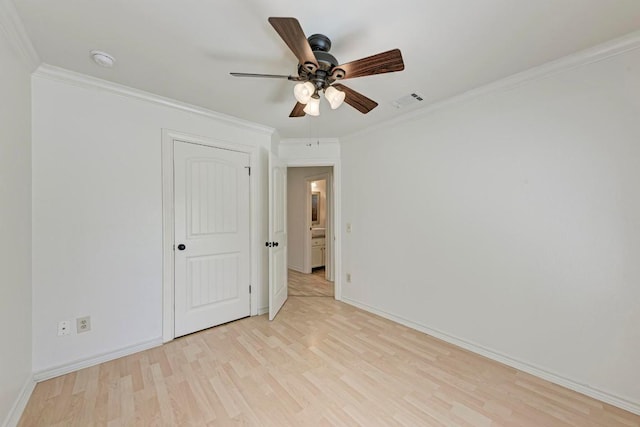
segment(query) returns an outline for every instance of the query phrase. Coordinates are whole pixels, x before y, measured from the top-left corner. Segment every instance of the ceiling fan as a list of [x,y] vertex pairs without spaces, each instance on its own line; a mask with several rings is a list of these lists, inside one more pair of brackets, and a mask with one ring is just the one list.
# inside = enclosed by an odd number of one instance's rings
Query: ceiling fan
[[319,116],[320,94],[321,90],[333,109],[337,108],[344,102],[365,114],[375,108],[378,104],[374,101],[342,84],[336,82],[346,79],[399,71],[405,69],[400,50],[395,49],[343,64],[339,64],[336,58],[329,53],[331,42],[327,36],[320,34],[316,34],[306,37],[297,19],[290,17],[269,17],[269,22],[298,59],[298,76],[243,73],[229,73],[233,76],[242,77],[279,78],[299,82],[293,90],[297,103],[288,117],[301,117],[307,114],[314,116]]

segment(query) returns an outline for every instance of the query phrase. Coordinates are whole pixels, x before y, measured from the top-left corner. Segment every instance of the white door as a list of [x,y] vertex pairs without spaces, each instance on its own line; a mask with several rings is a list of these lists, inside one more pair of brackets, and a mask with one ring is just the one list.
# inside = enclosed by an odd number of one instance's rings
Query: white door
[[174,141],[175,268],[175,337],[181,336],[250,315],[250,269],[249,158],[248,154],[194,144]]
[[269,239],[267,243],[269,254],[269,319],[273,320],[280,309],[286,301],[288,294],[287,254],[286,209],[287,169],[277,156],[270,154],[269,161]]

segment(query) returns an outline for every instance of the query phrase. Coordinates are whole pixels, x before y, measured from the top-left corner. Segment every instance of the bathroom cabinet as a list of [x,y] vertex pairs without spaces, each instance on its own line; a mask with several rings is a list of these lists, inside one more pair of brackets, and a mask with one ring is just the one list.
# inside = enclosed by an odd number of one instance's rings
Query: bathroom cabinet
[[325,265],[325,238],[324,237],[320,238],[312,238],[312,247],[311,266],[312,268],[321,267]]

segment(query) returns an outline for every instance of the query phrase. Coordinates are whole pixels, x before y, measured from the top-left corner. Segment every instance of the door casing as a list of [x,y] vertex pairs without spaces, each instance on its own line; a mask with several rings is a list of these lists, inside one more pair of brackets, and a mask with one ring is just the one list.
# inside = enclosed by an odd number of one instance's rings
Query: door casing
[[206,138],[172,130],[162,129],[162,195],[163,225],[163,265],[162,288],[163,295],[162,338],[164,343],[175,339],[174,318],[174,225],[174,194],[173,147],[174,141],[179,141],[245,153],[249,154],[249,164],[252,169],[250,183],[250,278],[252,289],[250,297],[251,311],[252,316],[258,314],[258,294],[261,286],[258,261],[259,257],[258,248],[260,248],[259,223],[260,214],[257,210],[259,205],[258,195],[259,189],[257,160],[259,148],[211,138]]
[[334,235],[333,254],[332,256],[334,264],[333,268],[334,276],[334,297],[337,301],[342,299],[342,264],[341,253],[342,231],[341,204],[341,172],[339,159],[319,159],[307,158],[300,159],[292,158],[284,159],[288,167],[319,167],[323,166],[332,167],[333,195],[333,231]]

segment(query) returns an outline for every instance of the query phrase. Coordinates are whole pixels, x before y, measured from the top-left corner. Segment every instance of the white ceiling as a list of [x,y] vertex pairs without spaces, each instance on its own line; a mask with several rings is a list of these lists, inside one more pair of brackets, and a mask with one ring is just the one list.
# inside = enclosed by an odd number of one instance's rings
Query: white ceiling
[[[44,62],[161,95],[276,128],[283,137],[340,137],[401,114],[628,33],[640,29],[640,0],[453,0],[344,1],[234,0],[208,1],[197,0],[15,0],[16,6],[39,55]],[[381,104],[366,116],[346,105],[332,111],[323,99],[320,117],[288,118],[295,103],[292,92],[294,83],[284,80],[233,78],[228,72],[295,74],[297,60],[267,22],[268,16],[290,16],[298,18],[306,34],[323,33],[333,41],[332,53],[342,63],[394,48],[401,49],[406,66],[402,72],[345,80],[345,84]],[[115,55],[117,62],[113,69],[101,69],[90,60],[89,53],[93,48],[103,50]],[[415,91],[426,99],[421,105],[398,110],[391,105],[391,101]]]

